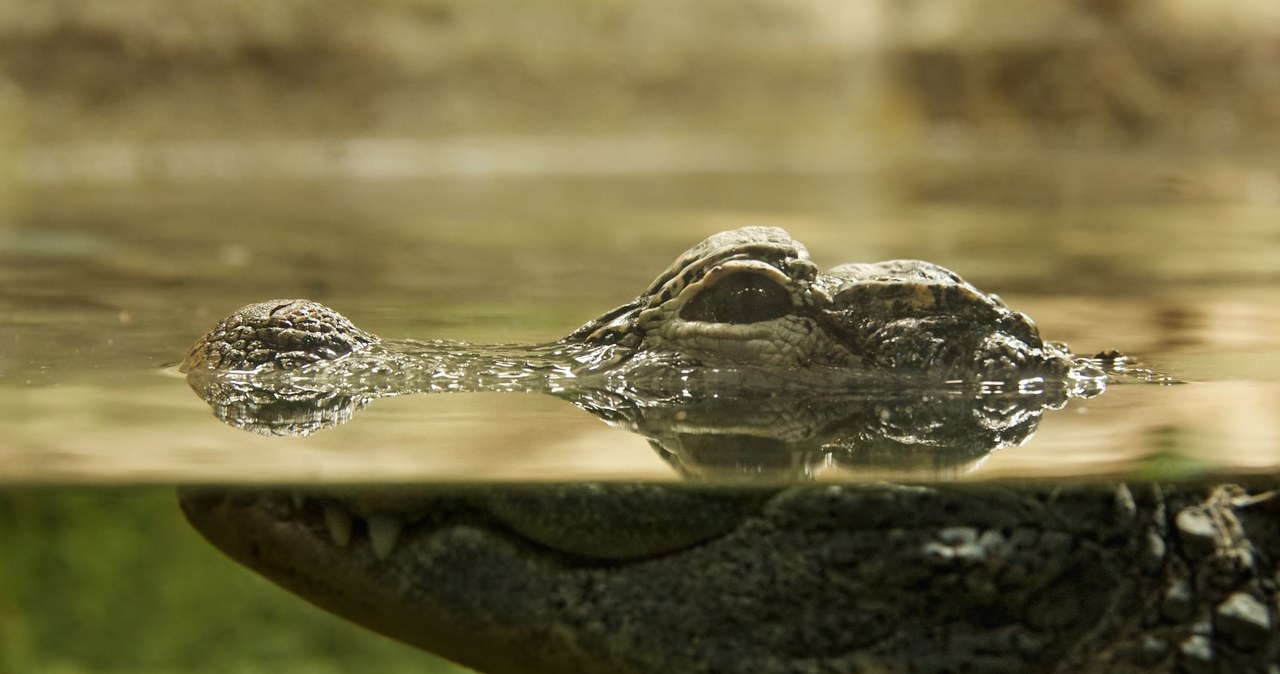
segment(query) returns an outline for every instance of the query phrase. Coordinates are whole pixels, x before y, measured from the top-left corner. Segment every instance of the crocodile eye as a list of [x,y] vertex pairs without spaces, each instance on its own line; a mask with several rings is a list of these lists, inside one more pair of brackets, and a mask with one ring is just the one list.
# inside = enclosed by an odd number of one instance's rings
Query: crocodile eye
[[684,320],[736,324],[760,322],[777,318],[790,312],[792,308],[790,293],[781,285],[759,274],[743,272],[735,274],[721,280],[713,286],[702,291],[684,306],[680,315]]

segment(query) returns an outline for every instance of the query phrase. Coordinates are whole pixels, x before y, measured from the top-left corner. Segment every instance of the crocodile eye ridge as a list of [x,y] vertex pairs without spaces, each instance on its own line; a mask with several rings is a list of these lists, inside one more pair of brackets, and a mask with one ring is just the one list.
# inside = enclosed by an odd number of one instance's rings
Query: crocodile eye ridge
[[755,323],[777,318],[790,312],[793,306],[790,293],[782,285],[758,273],[740,272],[721,279],[710,287],[704,289],[682,308],[680,315],[683,320],[735,324]]

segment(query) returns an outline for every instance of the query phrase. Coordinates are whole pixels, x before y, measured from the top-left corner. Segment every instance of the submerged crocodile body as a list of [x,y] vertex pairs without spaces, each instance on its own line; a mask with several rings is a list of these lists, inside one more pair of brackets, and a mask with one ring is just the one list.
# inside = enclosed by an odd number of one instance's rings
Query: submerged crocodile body
[[817,271],[802,247],[779,229],[749,228],[712,237],[683,255],[641,295],[553,344],[519,348],[381,341],[320,304],[292,300],[251,305],[232,314],[194,346],[183,364],[192,386],[226,422],[261,433],[301,436],[343,421],[374,397],[463,389],[541,391],[562,397],[614,424],[643,435],[687,479],[674,484],[570,484],[285,491],[200,488],[183,490],[182,505],[191,523],[227,554],[325,609],[490,674],[974,672],[1273,672],[1280,668],[1276,586],[1280,576],[1280,503],[1267,480],[1173,484],[812,484],[815,466],[928,465],[934,477],[1031,436],[1042,412],[1106,387],[1102,363],[1074,357],[1064,346],[1042,341],[1030,320],[937,266],[908,260]]
[[228,555],[314,603],[372,629],[490,674],[849,674],[865,672],[1102,673],[1206,672],[1272,674],[1280,664],[1276,637],[1277,575],[1280,570],[1280,502],[1266,485],[980,484],[947,483],[924,485],[808,485],[777,489],[615,484],[477,488],[419,487],[344,494],[187,490],[182,504],[191,522]]

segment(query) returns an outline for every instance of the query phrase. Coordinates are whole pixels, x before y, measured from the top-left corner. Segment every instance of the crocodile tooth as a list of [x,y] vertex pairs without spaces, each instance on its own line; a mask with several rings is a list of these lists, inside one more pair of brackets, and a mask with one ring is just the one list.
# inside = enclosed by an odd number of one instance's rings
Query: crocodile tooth
[[353,517],[351,513],[336,505],[329,504],[324,507],[324,519],[327,531],[334,543],[340,547],[345,547],[350,541],[352,533]]
[[379,560],[385,560],[394,549],[402,528],[402,523],[393,516],[385,515],[373,515],[367,520],[368,531],[374,555]]

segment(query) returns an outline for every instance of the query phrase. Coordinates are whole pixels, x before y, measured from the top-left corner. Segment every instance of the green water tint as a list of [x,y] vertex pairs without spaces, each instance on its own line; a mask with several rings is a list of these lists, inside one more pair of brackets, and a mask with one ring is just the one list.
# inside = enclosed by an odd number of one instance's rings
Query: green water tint
[[91,489],[43,488],[0,490],[0,674],[166,674],[183,671],[198,674],[335,674],[353,671],[373,671],[391,674],[456,674],[469,671],[384,639],[375,638],[272,588],[267,581],[228,563],[192,531],[175,506],[172,488]]

